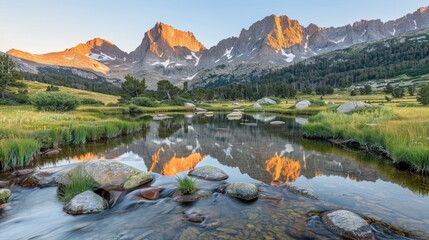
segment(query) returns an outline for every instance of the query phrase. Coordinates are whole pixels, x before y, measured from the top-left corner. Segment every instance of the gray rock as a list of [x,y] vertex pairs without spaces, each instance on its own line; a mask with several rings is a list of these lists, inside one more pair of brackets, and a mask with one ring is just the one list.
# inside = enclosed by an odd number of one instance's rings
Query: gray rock
[[311,104],[311,102],[307,100],[302,100],[304,101],[301,101],[297,103],[296,102],[295,108],[298,109],[303,109],[308,108]]
[[364,239],[375,239],[374,235],[369,224],[362,218],[358,215],[352,212],[345,210],[337,210],[333,211],[324,212],[322,216],[322,221],[331,229],[336,232],[343,237],[349,239],[363,240]]
[[360,101],[350,101],[348,102],[347,102],[338,107],[337,110],[338,113],[347,113],[351,112],[357,108],[361,107],[365,108],[368,107],[372,107],[372,105],[364,103]]
[[282,121],[273,121],[269,123],[272,125],[283,125],[286,123]]
[[96,194],[92,191],[88,190],[76,196],[64,207],[64,211],[69,214],[73,214],[73,215],[93,213],[100,212],[107,208],[108,208],[108,204],[107,200]]
[[189,176],[193,176],[199,178],[212,181],[219,181],[227,179],[229,176],[222,170],[216,167],[210,166],[201,166],[203,167],[198,167],[188,173]]
[[262,108],[262,106],[258,103],[256,103],[252,105],[252,108]]
[[185,103],[184,106],[188,108],[196,108],[196,105],[191,103]]
[[275,105],[278,103],[273,100],[269,98],[265,97],[264,98],[257,100],[256,104],[257,103],[261,105]]
[[308,119],[304,118],[295,118],[295,122],[298,124],[303,125],[307,124],[309,122]]
[[234,197],[244,200],[252,200],[258,198],[259,193],[259,189],[258,188],[255,184],[249,183],[232,183],[228,185],[226,189],[226,193],[231,196]]
[[239,110],[238,112],[233,112],[227,115],[228,120],[237,120],[241,119],[243,115],[242,114]]
[[[125,164],[116,161],[108,160],[94,160],[92,161],[88,161],[77,166],[63,173],[58,179],[58,183],[61,185],[69,184],[73,176],[79,176],[83,174],[88,176],[92,178],[95,182],[97,187],[102,188],[106,190],[124,190],[124,187],[129,187],[134,185],[137,183],[142,182],[154,177],[150,176],[150,177],[141,171],[135,168]],[[124,184],[128,181],[127,185]]]
[[203,114],[205,115],[203,116],[210,117],[214,116],[214,112],[207,112]]
[[0,189],[0,205],[3,204],[7,203],[8,200],[11,195],[11,190],[7,189]]
[[45,187],[50,186],[55,184],[55,180],[52,172],[44,171],[37,171],[26,178],[19,184],[26,187]]

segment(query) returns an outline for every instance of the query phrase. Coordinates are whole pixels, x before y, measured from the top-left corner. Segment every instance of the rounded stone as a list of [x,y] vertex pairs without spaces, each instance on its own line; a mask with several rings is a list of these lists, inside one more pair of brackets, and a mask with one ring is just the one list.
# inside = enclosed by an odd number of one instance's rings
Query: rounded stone
[[29,187],[46,187],[55,184],[55,180],[53,176],[52,178],[53,173],[52,172],[44,171],[37,171],[26,178],[20,183],[22,186]]
[[367,104],[363,102],[359,101],[351,101],[347,102],[338,107],[337,110],[338,113],[349,113],[351,112],[357,108],[362,108],[373,107],[369,104]]
[[188,173],[189,176],[191,176],[207,180],[214,181],[219,181],[227,179],[229,176],[222,170],[216,167],[212,166],[201,166],[203,167],[198,167]]
[[308,108],[311,104],[311,102],[307,100],[302,100],[304,101],[301,101],[297,103],[296,102],[295,108],[298,109],[303,109]]
[[0,205],[3,204],[7,203],[8,200],[11,195],[11,190],[7,189],[0,189]]
[[66,213],[74,215],[100,212],[107,208],[108,208],[108,204],[106,200],[92,191],[88,190],[74,197],[69,203],[65,205],[64,210]]
[[[95,181],[96,187],[102,188],[106,190],[124,190],[124,184],[128,188],[145,181],[150,177],[146,174],[135,168],[125,164],[116,161],[108,160],[94,160],[85,162],[67,171],[61,175],[58,179],[58,183],[61,185],[66,185],[70,183],[73,176],[79,176],[84,174],[90,177]],[[125,184],[128,181],[126,185]]]
[[258,188],[255,184],[249,183],[232,183],[228,185],[226,189],[226,193],[230,196],[244,200],[253,200],[257,198],[258,198],[259,193],[259,189]]
[[358,215],[350,211],[346,210],[337,210],[333,211],[329,211],[322,214],[322,221],[331,229],[343,237],[349,239],[359,240],[368,239],[375,239],[374,235],[369,224],[362,218]]

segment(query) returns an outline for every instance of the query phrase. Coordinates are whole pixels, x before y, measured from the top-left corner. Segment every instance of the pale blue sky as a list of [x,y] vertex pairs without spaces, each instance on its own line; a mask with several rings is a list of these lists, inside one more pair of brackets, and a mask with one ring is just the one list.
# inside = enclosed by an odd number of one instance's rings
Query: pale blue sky
[[59,51],[96,37],[101,37],[113,42],[123,50],[128,52],[134,50],[140,43],[146,31],[154,26],[158,20],[179,29],[193,32],[198,39],[207,47],[211,47],[222,39],[232,36],[238,36],[242,28],[247,28],[253,23],[271,14],[286,15],[293,19],[297,19],[303,25],[314,23],[325,27],[346,25],[362,19],[375,19],[379,18],[384,21],[398,18],[404,15],[415,11],[422,6],[429,6],[429,0],[275,0],[160,0],[154,1],[138,0],[8,0],[0,0],[0,51],[5,51],[14,48],[34,53],[42,53],[54,51]]

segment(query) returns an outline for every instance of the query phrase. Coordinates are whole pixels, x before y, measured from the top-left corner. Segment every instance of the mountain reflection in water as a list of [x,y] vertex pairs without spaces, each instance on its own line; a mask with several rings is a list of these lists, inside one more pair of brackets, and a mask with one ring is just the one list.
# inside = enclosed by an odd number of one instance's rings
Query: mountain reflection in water
[[[196,205],[219,215],[224,227],[229,227],[241,233],[250,224],[255,224],[259,227],[251,230],[257,234],[275,232],[280,240],[292,237],[303,238],[303,234],[313,230],[307,224],[308,211],[338,208],[351,209],[360,214],[391,224],[408,231],[429,235],[429,196],[429,181],[427,177],[398,170],[389,163],[368,155],[340,148],[328,143],[308,140],[302,137],[301,127],[307,120],[303,118],[290,118],[265,114],[245,115],[240,121],[228,121],[223,113],[210,117],[186,115],[177,115],[173,118],[157,122],[151,121],[148,129],[143,133],[98,143],[91,143],[80,147],[63,149],[59,155],[47,156],[39,162],[40,168],[96,159],[115,159],[145,171],[149,171],[166,176],[151,183],[156,185],[175,184],[174,175],[189,171],[199,166],[212,165],[221,168],[230,176],[226,181],[263,182],[269,184],[276,182],[286,182],[300,189],[313,190],[319,200],[313,201],[281,189],[275,189],[288,200],[276,202],[262,198],[248,206],[238,202],[222,194],[197,202]],[[75,239],[91,235],[95,231],[107,239],[118,237],[117,226],[123,224],[127,226],[120,234],[131,234],[135,230],[135,236],[139,236],[145,228],[148,232],[162,233],[164,238],[173,238],[188,225],[182,221],[183,207],[166,198],[156,203],[138,202],[129,198],[123,199],[118,205],[101,214],[73,218],[69,216],[64,217],[53,188],[38,190],[24,189],[25,195],[17,193],[15,201],[20,203],[20,208],[11,208],[13,213],[6,212],[3,216],[8,222],[0,223],[0,227],[12,222],[16,222],[8,236],[34,237],[35,233],[21,231],[19,218],[28,219],[40,225],[40,215],[29,216],[28,212],[20,209],[29,208],[36,212],[43,206],[44,218],[49,219],[50,223],[46,223],[39,229],[42,238],[56,237],[60,240],[64,235]],[[268,123],[273,120],[285,121],[285,125],[275,126]],[[332,233],[318,231],[318,236],[326,234],[326,239],[332,239]],[[42,205],[35,205],[29,199],[37,198]],[[208,234],[215,234],[217,230],[203,229]],[[257,126],[247,125],[240,123],[256,123]],[[151,204],[155,204],[156,208],[151,208]],[[54,223],[69,227],[60,227]],[[98,231],[102,225],[104,230]]]

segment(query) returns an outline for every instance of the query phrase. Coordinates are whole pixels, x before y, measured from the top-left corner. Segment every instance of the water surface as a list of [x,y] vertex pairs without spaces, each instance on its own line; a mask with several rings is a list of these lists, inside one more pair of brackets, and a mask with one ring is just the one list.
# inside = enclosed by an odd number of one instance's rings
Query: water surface
[[[317,218],[310,217],[312,213],[333,209],[348,209],[372,219],[379,220],[421,237],[429,236],[429,181],[426,177],[395,169],[390,163],[373,156],[334,146],[328,143],[308,140],[302,137],[301,126],[307,120],[302,118],[291,118],[266,114],[247,115],[241,120],[229,122],[222,113],[210,118],[190,115],[177,115],[172,119],[151,122],[148,130],[139,134],[101,143],[91,143],[83,147],[63,149],[62,154],[43,159],[38,167],[45,168],[74,164],[85,160],[100,159],[114,159],[144,170],[156,173],[157,179],[150,184],[157,186],[174,186],[176,175],[181,175],[198,166],[211,165],[221,168],[231,177],[226,182],[240,181],[262,183],[262,197],[258,201],[245,204],[218,192],[192,205],[177,204],[168,197],[157,201],[146,201],[134,199],[131,193],[124,193],[116,205],[102,213],[83,216],[70,216],[62,212],[62,205],[56,198],[56,188],[30,189],[15,187],[13,195],[7,208],[0,212],[0,230],[4,239],[62,239],[66,238],[123,239],[178,239],[182,233],[209,239],[226,238],[258,238],[264,236],[277,239],[296,238],[317,238],[336,239],[335,235],[326,229]],[[206,213],[209,219],[205,226],[184,221],[183,212],[192,208],[197,208]],[[299,189],[304,189],[317,196],[318,200],[311,199],[283,188],[270,187],[287,183]],[[393,236],[381,230],[387,225],[373,225],[374,230],[379,232],[376,237],[389,239]],[[268,123],[274,120],[286,121],[285,125],[275,126]]]

